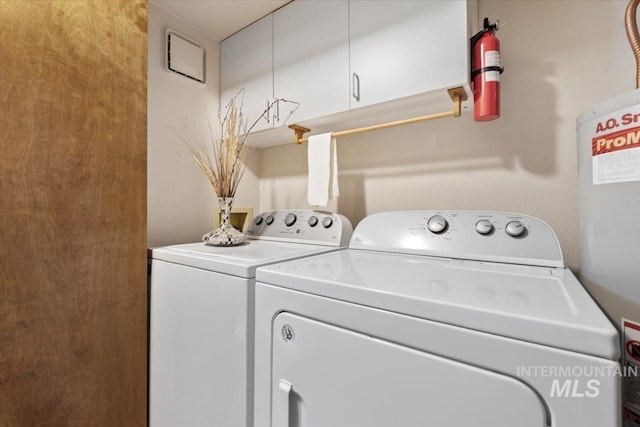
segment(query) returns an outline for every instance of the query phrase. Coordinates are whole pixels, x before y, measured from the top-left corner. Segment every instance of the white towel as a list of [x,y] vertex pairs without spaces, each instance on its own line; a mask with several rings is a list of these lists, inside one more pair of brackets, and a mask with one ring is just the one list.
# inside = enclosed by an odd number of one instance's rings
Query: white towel
[[336,140],[332,137],[332,133],[326,133],[324,134],[310,136],[308,143],[308,203],[313,206],[317,206],[322,207],[326,206],[329,200],[336,200],[339,195],[338,180],[338,173],[336,147]]

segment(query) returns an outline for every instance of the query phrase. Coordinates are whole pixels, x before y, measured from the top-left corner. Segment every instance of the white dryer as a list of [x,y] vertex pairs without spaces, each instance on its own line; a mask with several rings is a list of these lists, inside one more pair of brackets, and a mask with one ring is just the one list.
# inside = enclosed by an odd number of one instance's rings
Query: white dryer
[[548,225],[533,217],[511,213],[458,211],[444,212],[410,211],[375,214],[364,219],[355,229],[348,250],[262,267],[257,270],[255,350],[255,426],[354,427],[617,427],[620,422],[619,344],[617,331],[567,268],[556,236]]
[[152,250],[150,290],[150,337],[149,414],[151,427],[195,427],[199,426],[222,427],[248,427],[253,425],[253,365],[254,290],[256,267],[271,263],[334,251],[347,246],[352,230],[350,222],[342,215],[306,210],[264,212],[258,215],[248,228],[249,244],[233,247],[213,247],[198,243],[162,247]]

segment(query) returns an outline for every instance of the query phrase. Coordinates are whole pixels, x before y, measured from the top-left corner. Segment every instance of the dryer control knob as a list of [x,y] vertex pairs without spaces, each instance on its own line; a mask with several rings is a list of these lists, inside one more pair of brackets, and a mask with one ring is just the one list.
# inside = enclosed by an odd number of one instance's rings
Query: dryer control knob
[[332,226],[333,222],[332,218],[330,217],[326,217],[322,220],[322,224],[324,228],[329,228]]
[[308,225],[311,227],[315,227],[318,223],[318,218],[315,216],[311,216],[308,220]]
[[517,221],[512,221],[507,224],[505,230],[507,234],[513,237],[519,237],[523,236],[526,231],[526,228],[524,224],[520,221],[515,220]]
[[297,218],[295,214],[292,213],[288,213],[290,214],[287,214],[284,220],[284,222],[286,226],[291,226],[296,222]]
[[442,233],[446,231],[448,227],[448,223],[444,216],[440,215],[435,215],[428,219],[427,225],[428,229],[433,233],[438,234]]
[[256,216],[253,221],[255,225],[259,225],[263,222],[263,218],[260,216]]
[[494,228],[490,220],[484,219],[479,221],[478,221],[475,226],[475,230],[480,234],[482,235],[486,235],[490,234],[493,230]]
[[271,215],[270,215],[266,217],[266,223],[267,225],[271,225],[274,221],[274,217]]

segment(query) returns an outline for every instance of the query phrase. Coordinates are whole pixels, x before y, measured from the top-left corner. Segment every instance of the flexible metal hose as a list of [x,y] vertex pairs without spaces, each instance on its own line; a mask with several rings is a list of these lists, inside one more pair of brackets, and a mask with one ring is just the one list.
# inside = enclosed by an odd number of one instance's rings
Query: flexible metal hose
[[636,59],[636,88],[640,88],[640,36],[638,32],[636,17],[636,12],[637,8],[640,3],[640,0],[630,0],[629,4],[627,7],[625,15],[625,27],[627,36]]

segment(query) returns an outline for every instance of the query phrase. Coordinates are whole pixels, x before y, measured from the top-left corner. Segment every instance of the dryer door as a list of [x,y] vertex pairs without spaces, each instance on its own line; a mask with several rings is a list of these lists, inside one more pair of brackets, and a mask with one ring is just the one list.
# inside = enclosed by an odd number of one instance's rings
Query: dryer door
[[513,378],[400,345],[289,313],[282,313],[274,319],[272,343],[272,400],[271,427],[303,426],[308,427],[457,427],[471,424],[475,427],[547,427],[548,416],[544,405],[536,393],[523,383]]

